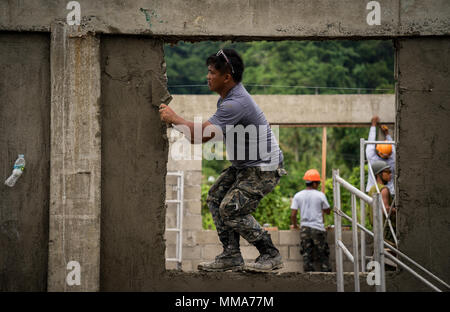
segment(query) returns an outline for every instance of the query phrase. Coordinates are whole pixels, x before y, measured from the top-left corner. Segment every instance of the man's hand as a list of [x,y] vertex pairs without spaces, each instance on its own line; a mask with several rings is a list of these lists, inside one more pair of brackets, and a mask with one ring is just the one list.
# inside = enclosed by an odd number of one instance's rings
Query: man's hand
[[372,126],[376,126],[377,124],[380,120],[378,116],[373,116],[373,119],[372,117],[371,122]]
[[389,133],[389,130],[387,126],[385,125],[381,125],[380,128],[386,137]]
[[176,119],[178,116],[170,107],[165,104],[161,104],[159,107],[160,119],[164,122],[171,124],[171,123],[175,123]]
[[290,229],[299,230],[300,229],[298,225],[298,224],[293,225],[292,223],[290,226]]

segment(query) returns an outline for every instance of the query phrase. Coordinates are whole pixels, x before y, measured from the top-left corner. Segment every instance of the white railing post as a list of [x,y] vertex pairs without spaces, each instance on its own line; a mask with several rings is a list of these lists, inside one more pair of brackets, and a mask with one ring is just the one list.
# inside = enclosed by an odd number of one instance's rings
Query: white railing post
[[374,259],[379,265],[379,279],[380,283],[376,285],[376,292],[386,292],[385,277],[384,249],[383,224],[381,206],[381,194],[378,193],[373,195],[373,222],[374,244]]
[[352,238],[353,246],[354,268],[354,274],[355,292],[360,292],[359,270],[359,261],[358,256],[359,258],[358,243],[358,235],[357,230],[358,232],[357,221],[357,220],[356,197],[352,192],[351,198],[352,214]]
[[[365,139],[361,137],[360,142],[360,191],[365,193]],[[361,251],[361,272],[365,272],[366,243],[365,232],[361,231],[360,235],[361,235],[360,241]],[[363,199],[360,199],[360,221],[361,225],[365,226],[366,214],[365,207],[365,203]]]
[[177,267],[180,271],[182,267],[182,262],[183,230],[183,220],[184,206],[183,208],[184,200],[184,173],[183,171],[179,171],[178,182],[178,188],[177,193],[179,202],[178,207],[179,211],[178,212],[178,222],[179,220],[178,229],[179,227],[178,238],[179,239],[178,246],[179,250],[178,251],[178,260]]
[[333,184],[334,202],[334,206],[338,213],[334,212],[335,244],[336,271],[337,283],[337,292],[344,292],[344,284],[343,263],[343,259],[342,250],[339,245],[339,241],[342,241],[341,222],[341,218],[340,214],[341,210],[340,191],[340,184],[336,180],[336,176],[339,175],[339,170],[333,170]]

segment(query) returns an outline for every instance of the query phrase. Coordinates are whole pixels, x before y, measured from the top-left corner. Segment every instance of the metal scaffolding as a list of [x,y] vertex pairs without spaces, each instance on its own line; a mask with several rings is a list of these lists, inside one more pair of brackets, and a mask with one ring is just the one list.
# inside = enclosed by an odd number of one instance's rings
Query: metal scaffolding
[[[443,291],[409,266],[397,258],[402,257],[431,278],[446,288],[446,291],[450,290],[450,285],[445,282],[433,274],[428,270],[385,241],[383,235],[383,219],[381,194],[377,193],[370,197],[349,183],[339,176],[339,170],[333,170],[334,218],[336,262],[337,292],[344,292],[343,254],[345,254],[354,265],[354,290],[360,292],[360,274],[358,248],[358,237],[357,233],[358,229],[374,238],[374,261],[378,264],[379,270],[376,274],[379,274],[375,287],[377,292],[385,292],[386,290],[384,263],[386,257],[403,268],[436,292]],[[357,222],[356,198],[372,207],[374,214],[373,233]],[[352,222],[352,233],[353,255],[348,249],[342,241],[342,218]],[[351,193],[352,216],[351,217],[344,213],[341,208],[341,197],[340,193],[341,187],[342,186]],[[386,248],[395,253],[397,257],[392,255],[384,249]],[[366,255],[361,248],[361,257]]]

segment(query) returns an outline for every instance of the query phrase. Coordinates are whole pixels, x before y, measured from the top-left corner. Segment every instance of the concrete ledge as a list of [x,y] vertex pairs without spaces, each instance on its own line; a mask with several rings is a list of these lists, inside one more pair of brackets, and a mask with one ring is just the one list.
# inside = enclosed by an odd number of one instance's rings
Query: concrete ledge
[[[224,273],[200,272],[195,272],[189,273],[174,271],[166,271],[161,277],[157,284],[149,285],[149,291],[196,291],[200,292],[213,290],[220,292],[272,292],[276,291],[293,292],[336,292],[336,273],[307,272],[309,273],[291,272],[272,274],[263,274],[241,273],[228,272]],[[398,286],[398,274],[394,272],[387,272],[386,277],[388,291],[396,290]],[[346,292],[350,292],[354,291],[354,273],[344,273],[344,288]],[[371,292],[375,291],[374,286],[367,285],[367,273],[359,273],[359,279],[362,292]],[[290,266],[295,264],[289,263]]]
[[[392,94],[372,94],[368,95],[358,94],[350,94],[348,95],[253,95],[254,100],[262,109],[269,123],[283,125],[310,125],[314,126],[327,125],[353,125],[369,127],[372,116],[378,115],[383,123],[393,124],[395,121],[395,96]],[[174,95],[173,100],[170,105],[175,111],[188,120],[194,120],[194,117],[200,116],[204,122],[216,112],[217,95]],[[291,112],[303,112],[300,114],[294,114]],[[278,108],[283,106],[283,111]]]
[[[219,0],[195,1],[171,0],[140,0],[131,2],[88,1],[80,2],[83,30],[99,33],[124,34],[142,34],[156,36],[177,36],[172,40],[189,39],[193,40],[208,39],[221,37],[230,39],[277,38],[338,38],[369,37],[386,37],[432,35],[449,35],[450,8],[445,0],[402,2],[391,0],[380,1],[380,25],[368,25],[367,16],[372,10],[366,8],[368,1],[352,0],[317,0],[313,2],[308,0],[288,1],[265,0],[251,1],[230,0],[225,3]],[[51,23],[56,20],[63,20],[71,10],[66,9],[67,1],[53,1],[37,0],[25,7],[22,2],[0,1],[0,29],[18,31],[49,31]],[[217,23],[222,17],[223,12],[227,12],[227,23]]]

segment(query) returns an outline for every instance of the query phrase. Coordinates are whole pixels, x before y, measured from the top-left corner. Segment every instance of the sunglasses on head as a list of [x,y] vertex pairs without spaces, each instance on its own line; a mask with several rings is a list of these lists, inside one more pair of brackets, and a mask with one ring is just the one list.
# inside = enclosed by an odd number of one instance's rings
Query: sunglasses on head
[[216,57],[217,56],[223,55],[224,58],[227,63],[228,64],[230,65],[232,73],[234,74],[234,69],[231,63],[228,58],[225,54],[222,49],[220,50],[216,53]]

